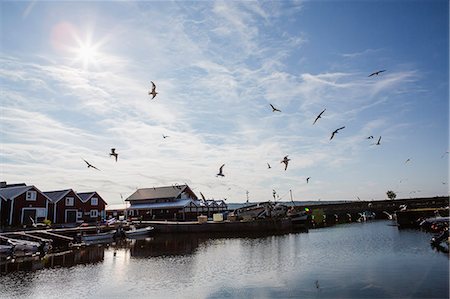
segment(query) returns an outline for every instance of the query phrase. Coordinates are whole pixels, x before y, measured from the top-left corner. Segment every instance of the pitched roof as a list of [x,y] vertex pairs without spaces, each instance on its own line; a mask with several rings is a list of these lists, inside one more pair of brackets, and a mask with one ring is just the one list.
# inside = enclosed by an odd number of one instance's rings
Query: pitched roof
[[183,208],[187,206],[191,203],[196,203],[191,199],[184,199],[178,201],[172,202],[152,203],[131,203],[130,207],[127,209],[157,209],[176,208]]
[[150,188],[142,188],[137,190],[125,200],[127,201],[142,200],[160,199],[167,198],[177,198],[181,193],[185,191],[186,188],[190,188],[186,185],[177,185],[173,186],[156,187]]
[[49,198],[51,202],[55,203],[57,202],[66,196],[71,191],[73,191],[77,197],[81,200],[81,199],[77,194],[76,192],[71,189],[67,189],[63,190],[50,191],[42,192]]
[[50,200],[48,197],[37,188],[35,186],[31,185],[32,186],[20,186],[12,187],[0,188],[0,196],[5,199],[7,200],[11,200],[24,193],[30,190],[31,189],[33,189],[42,194],[49,200]]
[[86,202],[92,197],[96,194],[106,205],[106,201],[95,191],[91,192],[85,192],[79,193],[81,192],[76,192],[76,194],[80,197],[81,201],[85,203]]

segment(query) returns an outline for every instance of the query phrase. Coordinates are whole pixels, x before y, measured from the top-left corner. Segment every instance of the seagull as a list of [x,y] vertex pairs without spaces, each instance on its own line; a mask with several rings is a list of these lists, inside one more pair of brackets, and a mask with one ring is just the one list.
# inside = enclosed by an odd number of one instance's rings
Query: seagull
[[366,138],[367,139],[373,139],[374,137],[372,135]]
[[162,134],[164,135],[161,136],[165,139],[168,137],[171,137],[167,135]]
[[268,169],[271,169],[271,165],[268,163],[267,162]]
[[272,112],[280,112],[282,111],[276,108],[271,104],[270,105],[272,109]]
[[220,176],[224,177],[225,175],[223,173],[223,168],[225,165],[224,163],[219,169],[219,173],[215,176]]
[[313,126],[320,117],[321,119],[321,116],[325,111],[327,109],[324,109],[316,118],[313,123]]
[[338,131],[345,128],[345,126],[344,126],[340,128],[339,128],[332,132],[332,134],[330,138],[330,140],[332,140],[335,134],[339,132]]
[[382,136],[380,136],[376,144],[374,145],[380,145],[381,137]]
[[411,161],[411,159],[409,157],[405,162],[405,164]]
[[442,158],[444,158],[445,155],[450,153],[449,152],[449,151],[445,152],[441,157]]
[[100,171],[101,170],[97,168],[91,164],[87,161],[83,159],[87,165],[88,168],[92,168],[91,167],[95,169]]
[[309,179],[312,177],[307,177],[306,180],[307,183],[309,183]]
[[152,90],[148,92],[150,93],[147,94],[152,95],[152,99],[154,99],[158,93],[157,91],[156,93],[156,86],[153,81],[151,81],[152,85]]
[[108,155],[116,157],[115,158],[116,163],[118,158],[118,153],[115,152],[115,148],[111,148],[111,153]]
[[381,73],[387,71],[385,70],[382,70],[378,71],[371,73],[368,77],[374,76],[375,75],[379,75]]
[[288,164],[288,162],[292,159],[288,159],[288,155],[284,157],[283,160],[279,163],[284,163],[285,165],[285,171],[287,170]]
[[317,281],[316,279],[315,284],[316,288],[319,289],[320,287],[318,279]]

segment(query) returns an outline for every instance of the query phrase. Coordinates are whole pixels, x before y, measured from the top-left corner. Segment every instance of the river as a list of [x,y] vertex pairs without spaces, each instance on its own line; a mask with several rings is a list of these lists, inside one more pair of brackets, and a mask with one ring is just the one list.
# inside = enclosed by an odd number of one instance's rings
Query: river
[[0,298],[202,298],[449,298],[449,255],[431,248],[429,241],[432,235],[416,230],[400,230],[389,221],[380,221],[353,223],[311,230],[307,233],[298,233],[264,236],[228,237],[223,236],[211,238],[203,235],[156,236],[145,240],[135,240],[105,247],[96,246],[77,250],[60,256],[24,264],[7,273],[3,272],[0,277]]

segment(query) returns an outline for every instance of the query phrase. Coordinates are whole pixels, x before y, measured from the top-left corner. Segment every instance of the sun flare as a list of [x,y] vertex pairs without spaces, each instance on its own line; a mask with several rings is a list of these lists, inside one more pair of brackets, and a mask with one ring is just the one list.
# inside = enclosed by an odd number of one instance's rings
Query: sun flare
[[80,46],[77,50],[77,60],[82,62],[84,68],[88,68],[90,64],[94,64],[98,63],[100,56],[98,51],[97,46],[88,44],[80,44]]

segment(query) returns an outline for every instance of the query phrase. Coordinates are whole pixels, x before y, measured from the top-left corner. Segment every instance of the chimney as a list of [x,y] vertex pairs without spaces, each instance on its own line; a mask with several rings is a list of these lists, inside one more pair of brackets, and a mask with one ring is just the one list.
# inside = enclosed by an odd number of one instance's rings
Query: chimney
[[1,181],[0,184],[0,188],[5,188],[7,186],[7,182],[5,181]]

